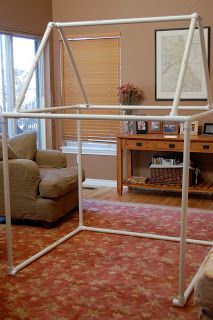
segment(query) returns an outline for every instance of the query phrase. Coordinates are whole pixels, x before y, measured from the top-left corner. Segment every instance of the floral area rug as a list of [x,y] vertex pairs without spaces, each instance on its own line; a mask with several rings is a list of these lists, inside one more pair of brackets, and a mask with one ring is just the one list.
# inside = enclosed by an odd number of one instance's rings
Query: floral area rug
[[[174,242],[84,231],[75,236],[19,272],[15,277],[8,276],[6,272],[6,259],[5,226],[0,224],[0,320],[24,319],[41,320],[45,319],[58,320],[96,320],[136,320],[147,319],[170,320],[197,320],[199,311],[194,304],[192,295],[184,308],[172,307],[172,298],[177,296],[179,252],[179,243]],[[84,200],[84,223],[88,226],[154,233],[166,235],[178,236],[180,225],[180,212],[179,208],[109,202],[105,201]],[[69,215],[56,227],[52,229],[16,225],[12,227],[13,234],[14,266],[38,251],[69,232],[78,225],[78,213],[74,212]],[[188,237],[207,240],[213,240],[213,211],[190,209],[188,221]],[[188,244],[187,251],[186,284],[187,284],[210,249],[210,247]]]

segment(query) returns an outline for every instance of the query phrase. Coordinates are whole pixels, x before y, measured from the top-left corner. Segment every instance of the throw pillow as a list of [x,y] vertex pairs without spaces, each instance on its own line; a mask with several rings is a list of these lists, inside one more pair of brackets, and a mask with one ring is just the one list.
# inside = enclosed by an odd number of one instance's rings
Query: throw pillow
[[37,138],[36,132],[31,131],[29,132],[25,132],[17,135],[9,139],[9,143],[10,145],[15,151],[19,159],[26,159],[33,160],[35,156],[37,150],[37,146],[36,142]]
[[[8,159],[17,159],[17,155],[13,148],[9,145],[8,146]],[[2,145],[2,139],[0,139],[0,161],[3,160],[3,156]]]

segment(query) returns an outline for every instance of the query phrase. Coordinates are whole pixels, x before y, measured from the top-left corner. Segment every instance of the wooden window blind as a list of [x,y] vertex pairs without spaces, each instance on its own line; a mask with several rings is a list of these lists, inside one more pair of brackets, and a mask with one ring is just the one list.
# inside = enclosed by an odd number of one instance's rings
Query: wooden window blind
[[[114,105],[118,103],[117,89],[120,83],[120,36],[112,36],[81,38],[69,38],[68,40],[86,92],[90,103],[94,105]],[[82,128],[82,140],[97,141],[114,141],[116,136],[121,133],[121,122],[108,120],[81,120]],[[70,66],[66,52],[63,45],[61,45],[62,97],[63,105],[71,105],[84,103],[74,72]],[[62,128],[63,132],[63,140],[76,140],[77,134],[77,129],[76,120],[65,119],[63,122]],[[99,114],[119,114],[119,110],[111,110],[83,110],[82,113]],[[69,110],[64,112],[68,113],[73,111]]]

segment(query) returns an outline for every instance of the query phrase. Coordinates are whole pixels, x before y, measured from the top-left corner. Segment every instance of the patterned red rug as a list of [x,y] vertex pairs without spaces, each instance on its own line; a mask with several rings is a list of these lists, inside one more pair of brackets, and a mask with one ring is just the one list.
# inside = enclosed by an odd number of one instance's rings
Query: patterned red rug
[[[163,320],[193,320],[198,319],[198,308],[193,304],[193,294],[185,307],[179,308],[172,306],[172,298],[177,295],[179,243],[99,233],[84,231],[77,235],[18,273],[15,277],[7,276],[6,271],[5,226],[0,225],[0,319],[67,320],[91,320],[95,319],[106,320],[116,319],[129,320],[154,319]],[[85,225],[126,230],[156,233],[175,236],[179,236],[180,214],[180,208],[114,203],[103,201],[84,200]],[[46,229],[38,227],[20,226],[13,226],[13,232],[14,264],[16,265],[25,259],[72,230],[78,223],[78,213],[73,213],[53,229]],[[213,240],[213,212],[195,209],[190,209],[189,219],[188,237],[209,240]],[[189,244],[187,248],[187,266],[186,271],[188,283],[209,249],[209,247]]]

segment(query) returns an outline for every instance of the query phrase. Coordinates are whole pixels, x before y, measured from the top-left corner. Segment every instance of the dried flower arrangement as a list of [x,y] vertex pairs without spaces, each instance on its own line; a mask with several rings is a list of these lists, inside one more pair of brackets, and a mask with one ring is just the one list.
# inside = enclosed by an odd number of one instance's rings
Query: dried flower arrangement
[[144,94],[142,89],[130,83],[129,83],[121,85],[118,89],[118,95],[120,103],[120,104],[125,105],[135,105],[139,104],[142,100],[143,98],[143,94]]
[[[142,100],[144,96],[143,90],[140,88],[131,83],[127,83],[122,85],[118,88],[118,93],[119,101],[121,105],[138,105]],[[124,132],[128,134],[132,134],[135,133],[136,129],[136,125],[135,121],[129,120],[128,120],[124,122]],[[134,110],[130,109],[131,110],[124,110],[123,113],[125,115],[132,115],[134,114]]]

